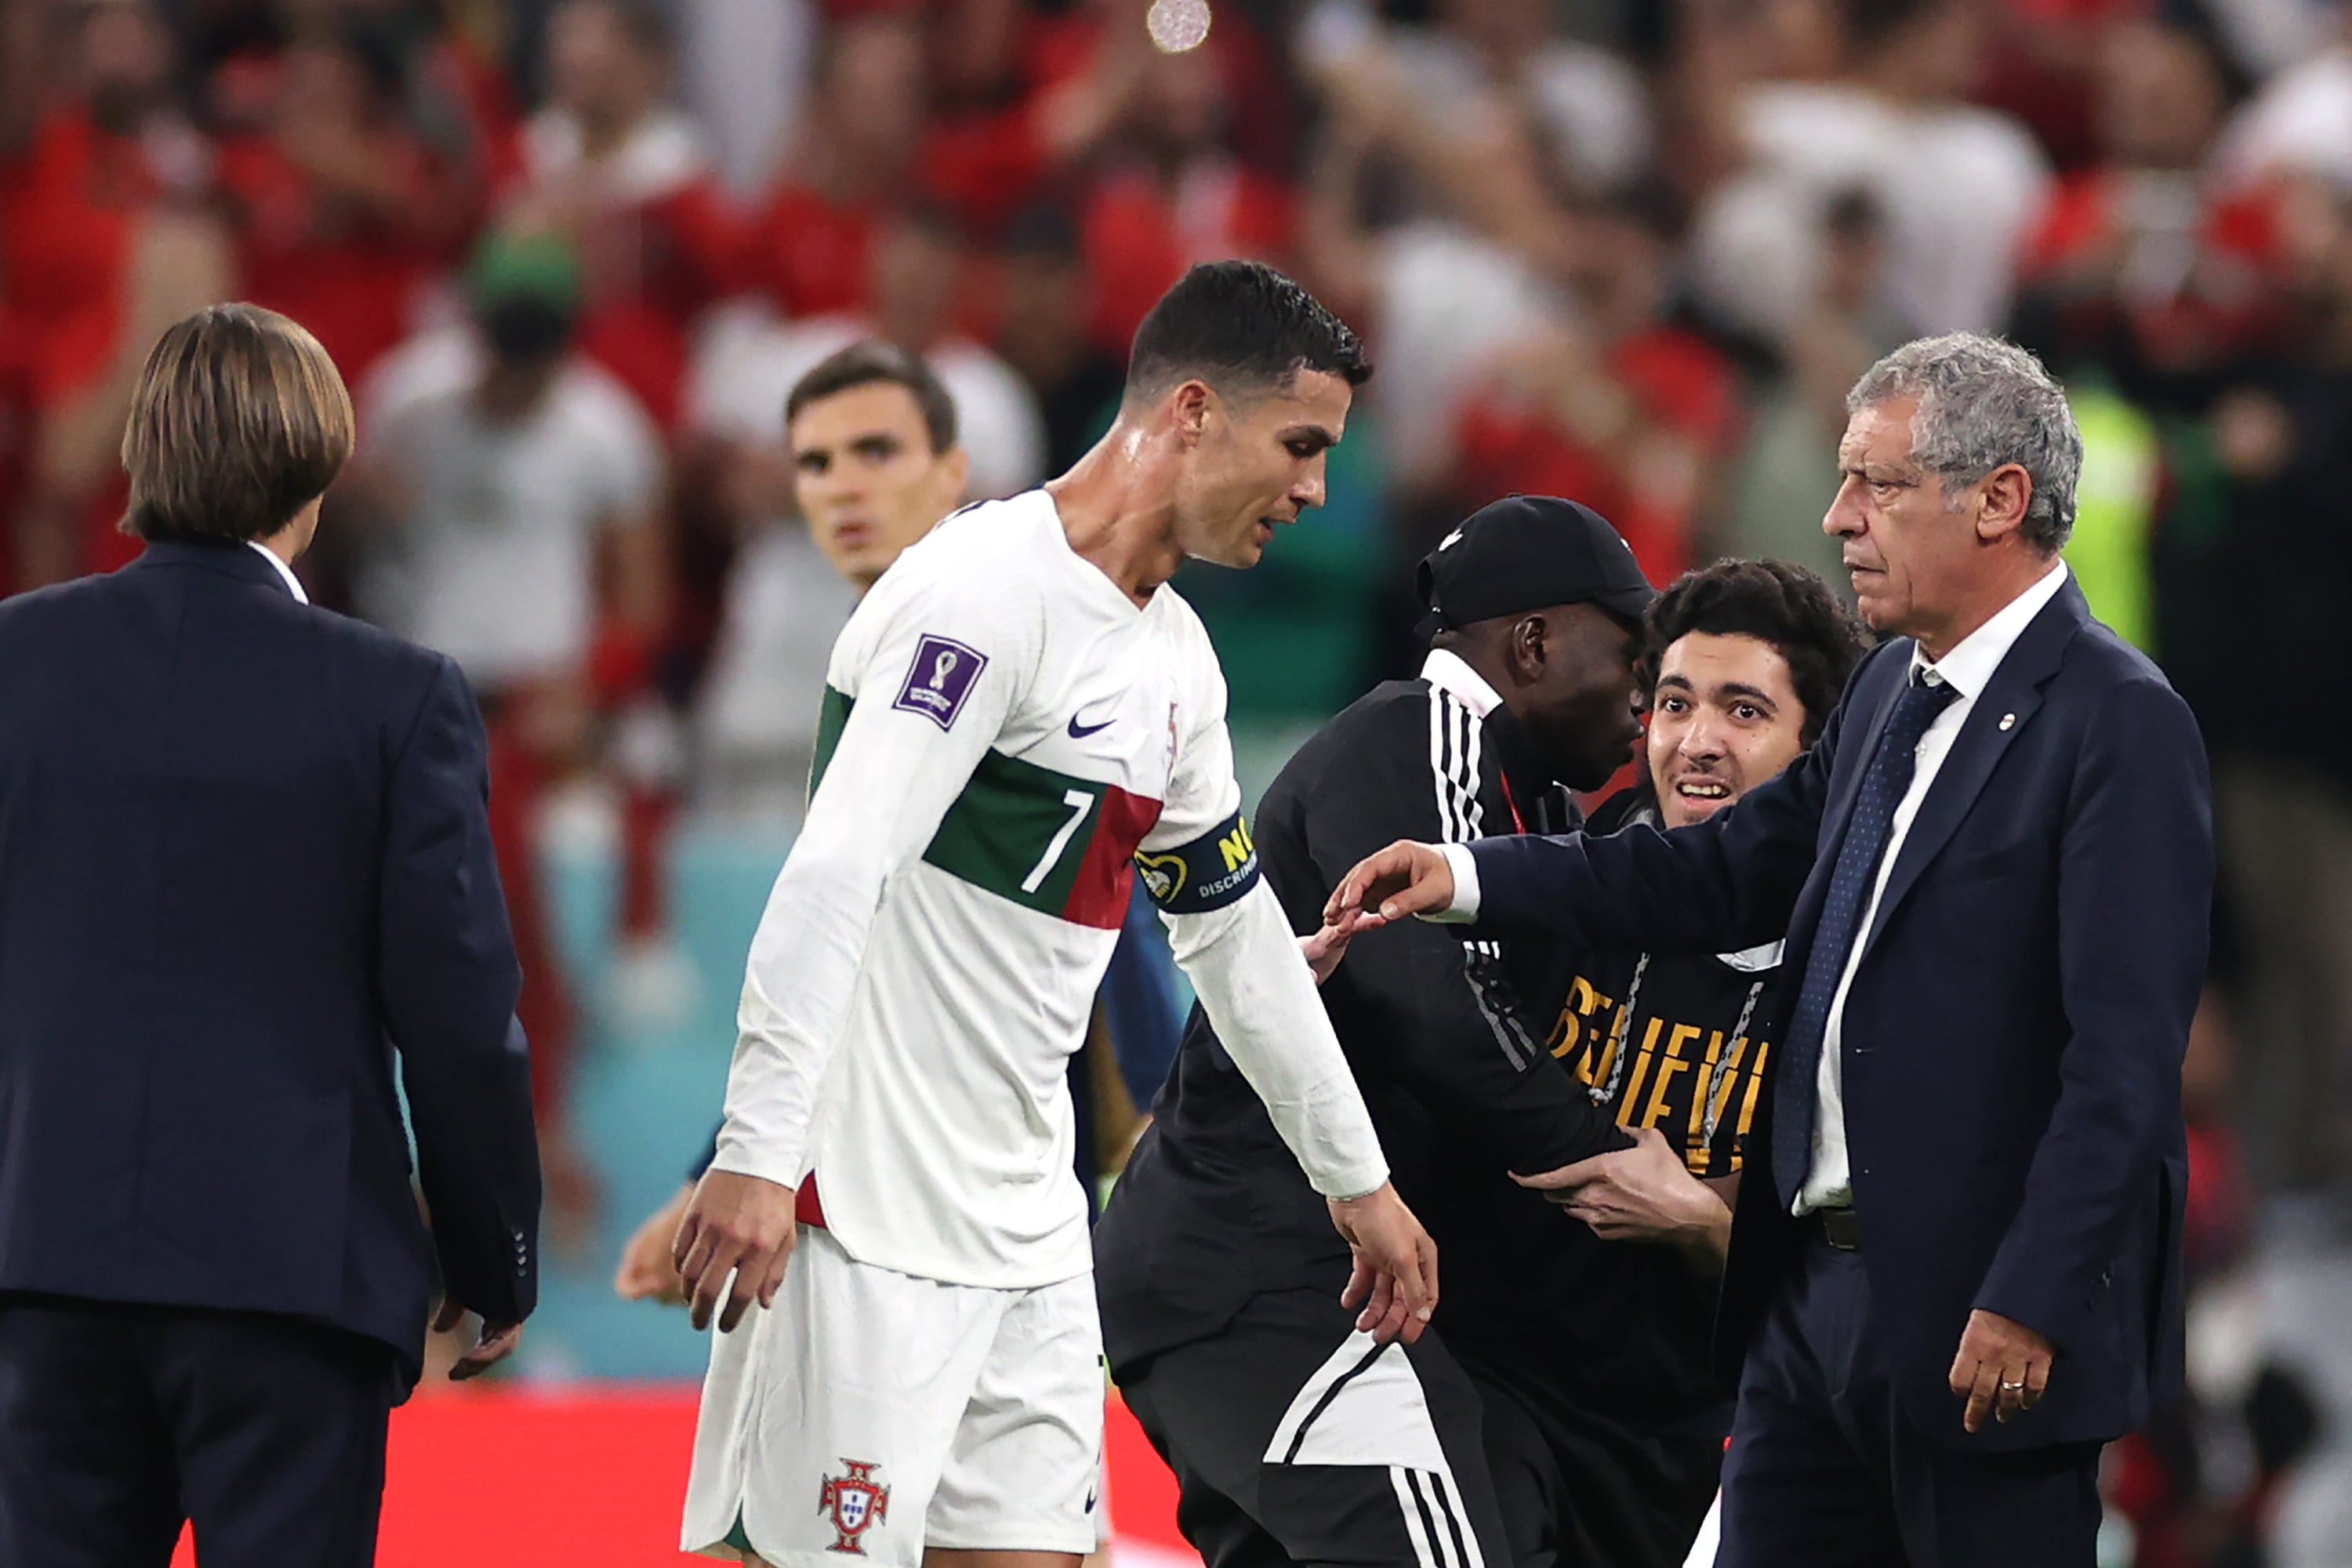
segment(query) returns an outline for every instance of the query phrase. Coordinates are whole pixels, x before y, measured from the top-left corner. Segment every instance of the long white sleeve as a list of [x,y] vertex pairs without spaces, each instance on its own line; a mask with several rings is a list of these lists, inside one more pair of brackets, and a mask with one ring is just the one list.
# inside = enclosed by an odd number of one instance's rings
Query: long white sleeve
[[1001,583],[886,581],[854,616],[836,649],[828,708],[849,707],[793,849],[777,880],[751,944],[739,1010],[739,1032],[714,1168],[796,1186],[806,1170],[810,1132],[821,1088],[846,1016],[886,882],[927,846],[1024,690],[1039,647],[1035,606]]
[[1223,1046],[1267,1109],[1278,1132],[1318,1192],[1333,1198],[1358,1198],[1387,1182],[1389,1170],[1370,1115],[1280,906],[1271,889],[1260,881],[1236,900],[1206,912],[1165,915],[1176,960],[1191,980]]
[[1260,879],[1257,857],[1244,825],[1224,716],[1227,692],[1212,645],[1186,606],[1182,671],[1194,697],[1163,812],[1143,841],[1139,865],[1172,936],[1172,948],[1232,1058],[1267,1108],[1277,1130],[1317,1190],[1330,1197],[1359,1197],[1384,1184],[1389,1173],[1374,1127],[1277,899]]

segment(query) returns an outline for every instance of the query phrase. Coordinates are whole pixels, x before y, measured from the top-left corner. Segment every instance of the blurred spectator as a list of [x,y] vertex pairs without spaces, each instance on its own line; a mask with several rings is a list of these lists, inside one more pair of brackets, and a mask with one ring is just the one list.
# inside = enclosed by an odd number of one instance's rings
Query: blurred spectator
[[1111,145],[1090,180],[1082,218],[1084,256],[1094,283],[1094,329],[1097,344],[1122,356],[1145,314],[1192,264],[1241,257],[1290,267],[1295,221],[1293,195],[1285,184],[1238,161],[1229,143],[1230,94],[1216,50],[1204,47],[1176,53],[1155,53],[1142,70],[1124,120],[1125,134]]
[[2121,24],[2107,32],[2096,56],[2095,110],[2098,161],[2057,186],[2038,220],[2024,256],[2017,331],[2062,370],[2088,362],[2107,365],[2128,395],[2166,406],[2196,406],[2210,395],[2210,375],[2276,330],[2276,296],[2269,272],[2277,246],[2273,204],[2265,191],[2215,192],[2205,175],[2209,154],[2231,104],[2243,87],[2218,39],[2201,26],[2151,20]]
[[866,303],[870,237],[881,209],[909,195],[925,131],[924,52],[918,12],[906,9],[849,16],[831,26],[819,47],[817,77],[805,125],[782,176],[746,237],[743,280],[764,294],[787,317],[856,311]]
[[817,7],[807,0],[682,0],[679,9],[682,96],[710,142],[714,163],[730,196],[749,200],[766,189],[805,110],[817,23]]
[[468,273],[475,320],[469,331],[411,343],[387,358],[366,398],[362,439],[387,521],[378,557],[362,578],[362,603],[371,618],[456,659],[476,690],[488,725],[493,787],[491,822],[527,981],[519,1012],[532,1046],[551,1208],[573,1239],[593,1201],[583,1165],[571,1149],[562,1109],[573,1022],[536,871],[535,838],[548,791],[594,760],[594,713],[617,709],[643,681],[645,655],[663,615],[662,451],[653,425],[621,386],[572,351],[583,291],[580,266],[560,239],[492,238]]
[[750,443],[772,443],[778,415],[792,386],[817,363],[855,342],[877,336],[923,356],[950,390],[971,458],[971,497],[1003,497],[1030,488],[1045,478],[1045,434],[1034,397],[1010,366],[960,329],[960,304],[968,298],[967,243],[950,215],[937,207],[908,207],[890,214],[879,226],[867,258],[872,308],[780,323],[757,313],[738,311],[710,325],[697,356],[687,418],[689,428]]
[[1073,220],[1057,205],[1041,204],[1025,210],[1008,229],[1002,247],[994,347],[1008,365],[1026,382],[1037,399],[1045,438],[1045,472],[1065,472],[1108,427],[1125,386],[1125,352],[1102,345],[1089,332],[1093,319],[1092,281]]
[[1830,80],[1727,79],[1707,89],[1733,103],[1723,156],[1738,171],[1704,197],[1692,242],[1696,280],[1703,297],[1732,322],[1785,343],[1821,288],[1822,216],[1848,190],[1866,190],[1885,217],[1889,301],[1911,333],[1996,330],[2007,321],[2016,247],[2042,202],[2049,174],[2042,153],[2017,121],[1962,101],[1977,78],[1982,34],[1979,0],[1784,0],[1766,11],[1808,10],[1837,64]]
[[13,588],[121,564],[137,547],[112,529],[125,494],[115,458],[131,384],[148,346],[167,323],[228,293],[226,258],[216,228],[189,208],[210,177],[209,154],[172,93],[171,40],[152,12],[133,1],[75,7],[15,0],[0,7],[0,404],[22,429],[12,529],[0,530],[0,561],[13,555]]
[[1098,49],[1088,36],[1067,37],[1055,79],[1029,89],[1011,107],[935,114],[924,10],[913,5],[848,9],[833,22],[821,44],[809,115],[778,183],[744,236],[740,279],[789,316],[844,314],[873,308],[871,248],[887,215],[910,202],[940,207],[968,232],[990,233],[1027,202],[1046,178],[1097,145],[1123,110],[1148,51],[1139,27],[1122,30]]
[[220,191],[236,236],[241,291],[249,299],[300,321],[318,337],[352,384],[361,383],[379,357],[407,335],[418,296],[461,250],[481,212],[481,170],[438,157],[408,121],[407,63],[393,34],[353,18],[297,41],[278,62],[268,125],[223,144],[219,168]]
[[[1304,260],[1319,293],[1347,318],[1362,324],[1382,367],[1366,399],[1381,415],[1390,475],[1401,493],[1433,500],[1454,468],[1454,416],[1460,397],[1487,358],[1535,331],[1562,309],[1562,286],[1548,273],[1568,242],[1546,183],[1545,162],[1529,116],[1487,104],[1465,123],[1425,114],[1405,86],[1405,67],[1377,37],[1324,40],[1309,59],[1327,105],[1326,136],[1313,163],[1303,216]],[[1381,166],[1398,162],[1412,172],[1429,199],[1401,221],[1376,221],[1372,199]],[[1415,558],[1430,541],[1405,541],[1402,552]]]
[[2334,17],[2323,25],[2323,44],[2278,72],[2232,121],[2216,156],[2221,178],[2233,184],[2253,184],[2278,174],[2307,174],[2333,181],[2340,188],[2352,188],[2352,16],[2338,3]]
[[2161,637],[2168,671],[2197,710],[2214,760],[2215,805],[2222,883],[2245,935],[2238,1094],[2244,1152],[2263,1187],[2339,1192],[2352,1171],[2352,744],[2337,726],[2312,724],[2296,672],[2329,667],[2343,605],[2352,601],[2352,199],[2330,188],[2305,185],[2282,211],[2286,260],[2297,295],[2297,324],[2284,352],[2243,365],[2203,420],[2176,428],[2168,456],[2173,479],[2162,530],[2165,592]]
[[1670,581],[1692,564],[1702,488],[1737,435],[1738,386],[1731,364],[1706,340],[1664,319],[1671,238],[1667,216],[1651,201],[1625,195],[1596,205],[1580,216],[1577,257],[1568,279],[1575,306],[1496,358],[1485,383],[1470,394],[1459,416],[1456,490],[1465,507],[1510,491],[1575,497],[1612,518],[1652,581]]
[[2189,1168],[2183,1246],[2189,1318],[2187,1387],[2106,1456],[2105,1492],[2133,1530],[2133,1568],[2258,1568],[2270,1560],[2263,1548],[2275,1503],[2296,1465],[2310,1453],[2322,1432],[2318,1413],[2303,1381],[2265,1355],[2252,1284],[2246,1271],[2254,1212],[2228,1114],[2230,1063],[2234,1050],[2221,999],[2209,991],[2192,1026],[2183,1085]]
[[708,164],[698,129],[667,103],[672,58],[667,26],[645,0],[569,0],[551,17],[547,37],[551,105],[528,122],[522,140],[523,184],[510,201],[507,222],[517,229],[546,229],[569,237],[579,251],[586,299],[579,330],[581,348],[614,373],[665,429],[674,422],[686,361],[688,327],[694,315],[726,291],[739,239],[738,226]]
[[1822,263],[1818,296],[1784,344],[1785,373],[1759,393],[1750,411],[1748,432],[1727,493],[1720,524],[1708,542],[1717,554],[1798,563],[1818,572],[1841,596],[1852,595],[1840,542],[1821,526],[1839,483],[1837,448],[1846,426],[1845,395],[1864,371],[1908,335],[1885,301],[1885,245],[1883,216],[1868,194],[1853,189],[1832,200],[1824,216]]
[[[1650,171],[1652,134],[1643,79],[1627,60],[1599,47],[1556,35],[1552,7],[1543,0],[1441,0],[1433,26],[1387,29],[1381,42],[1400,70],[1399,86],[1423,113],[1441,121],[1458,121],[1497,95],[1524,106],[1543,133],[1546,155],[1559,162],[1577,185],[1601,191],[1639,180]],[[1305,18],[1299,46],[1312,67],[1334,65],[1356,53],[1380,28],[1372,7],[1356,0],[1318,0]]]

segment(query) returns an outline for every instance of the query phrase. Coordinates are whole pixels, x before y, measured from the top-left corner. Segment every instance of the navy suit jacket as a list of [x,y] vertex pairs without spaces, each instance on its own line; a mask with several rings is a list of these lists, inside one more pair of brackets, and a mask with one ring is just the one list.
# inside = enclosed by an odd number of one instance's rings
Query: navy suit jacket
[[[2187,1180],[2179,1076],[2206,962],[2212,859],[2206,753],[2188,709],[2152,664],[2094,620],[2071,583],[2033,619],[1975,702],[1901,846],[1845,1002],[1842,1035],[1843,1096],[1857,1215],[1876,1317],[1903,1408],[1932,1437],[1986,1450],[2112,1438],[2139,1425],[2182,1361],[2180,1223]],[[1781,775],[1702,824],[1666,833],[1635,826],[1609,838],[1495,837],[1476,844],[1482,932],[1546,931],[1662,949],[1734,951],[1787,932],[1782,1016],[1801,980],[1860,782],[1914,657],[1912,641],[1897,638],[1865,658],[1815,746]],[[2057,1347],[2048,1396],[2023,1416],[1966,1438],[1947,1377],[1970,1310],[1980,1307],[2039,1330]],[[1761,1157],[1747,1162],[1718,1318],[1717,1354],[1732,1373],[1801,1237]],[[1806,1085],[1772,1086],[1747,1147],[1771,1148],[1770,1104]]]
[[[485,737],[468,689],[452,661],[296,599],[268,561],[248,548],[156,543],[127,568],[0,602],[0,1289],[98,1300],[277,1313],[341,1327],[391,1345],[408,1385],[418,1373],[436,1252],[448,1295],[494,1321],[519,1321],[535,1304],[539,1178],[526,1047],[512,1016],[520,981],[488,834]],[[419,1215],[394,1075],[397,1051],[432,1232]]]

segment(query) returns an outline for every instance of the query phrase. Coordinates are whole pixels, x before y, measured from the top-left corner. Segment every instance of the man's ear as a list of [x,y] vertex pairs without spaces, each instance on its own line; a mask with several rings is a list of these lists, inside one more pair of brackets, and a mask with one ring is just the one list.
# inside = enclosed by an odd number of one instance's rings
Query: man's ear
[[1544,617],[1537,614],[1512,625],[1507,633],[1507,656],[1513,677],[1523,686],[1535,684],[1540,680],[1546,669],[1548,625]]
[[2001,465],[1979,482],[1975,529],[1979,541],[1990,544],[2021,529],[2032,497],[2032,481],[2022,465],[2013,463]]
[[1181,383],[1171,395],[1171,418],[1172,426],[1180,441],[1188,447],[1200,444],[1217,405],[1216,393],[1204,382],[1193,378]]

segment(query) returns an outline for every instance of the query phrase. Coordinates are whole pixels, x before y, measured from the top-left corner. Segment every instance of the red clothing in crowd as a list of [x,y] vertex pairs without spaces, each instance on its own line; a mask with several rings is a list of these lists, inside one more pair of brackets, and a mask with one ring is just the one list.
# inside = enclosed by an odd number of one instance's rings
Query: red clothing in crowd
[[2152,0],[2000,0],[1972,97],[1979,104],[2013,116],[2031,131],[2056,168],[2071,171],[2090,163],[2098,152],[2088,65],[2092,51],[2087,44],[2104,26],[2152,12]]
[[1143,169],[1117,170],[1096,183],[1086,200],[1082,231],[1083,254],[1095,288],[1094,337],[1103,350],[1123,356],[1150,306],[1195,262],[1235,257],[1284,264],[1292,247],[1296,204],[1286,185],[1222,158],[1192,162],[1171,189]]
[[[1692,565],[1691,518],[1683,511],[1662,505],[1633,482],[1613,457],[1585,444],[1550,411],[1496,387],[1474,393],[1462,408],[1457,429],[1460,481],[1465,493],[1486,497],[1514,492],[1572,496],[1592,506],[1620,529],[1651,582],[1665,584]],[[1685,437],[1706,456],[1719,452],[1730,437],[1737,416],[1738,379],[1725,356],[1702,339],[1675,328],[1655,327],[1635,333],[1615,345],[1604,357],[1607,372],[1635,399],[1644,418]]]
[[1032,127],[1031,110],[948,117],[928,132],[907,184],[863,199],[840,200],[788,177],[779,184],[744,233],[735,279],[740,289],[762,294],[791,317],[868,313],[873,306],[869,286],[872,247],[893,205],[919,200],[943,207],[970,236],[986,237],[1038,192],[1046,171],[1044,151]]
[[[2273,193],[2258,190],[2203,201],[2191,255],[2176,278],[2141,280],[2129,267],[2123,277],[2095,290],[2080,307],[2103,310],[2119,306],[2141,354],[2158,366],[2209,363],[2252,346],[2277,326],[2280,297],[2272,276],[2279,247],[2278,216]],[[2069,177],[2055,190],[2025,248],[2020,279],[2027,287],[2100,265],[2105,252],[2126,236],[2136,176],[2125,172],[2093,170]]]
[[158,189],[145,149],[136,139],[105,134],[82,113],[58,113],[43,121],[24,150],[0,155],[0,376],[36,406],[50,406],[83,390],[107,368],[116,344],[133,219]]
[[840,203],[804,186],[788,183],[776,189],[765,207],[746,230],[742,279],[747,288],[768,296],[787,317],[860,312],[866,305],[868,257],[879,213],[873,203]]
[[[83,112],[58,112],[42,121],[24,149],[0,155],[0,401],[6,401],[20,449],[32,437],[41,415],[89,391],[112,365],[122,325],[133,224],[160,189],[152,150],[139,139],[105,133]],[[113,528],[126,503],[127,484],[116,474],[91,498],[82,523],[85,568],[106,571],[128,562],[139,548]]]
[[406,194],[404,217],[390,221],[328,195],[268,137],[247,136],[223,148],[218,171],[221,191],[236,218],[239,271],[246,298],[303,322],[330,353],[348,384],[357,384],[378,358],[407,336],[415,297],[453,260],[469,225],[463,195],[437,178],[423,151],[411,145],[387,149],[384,155],[396,161]]

